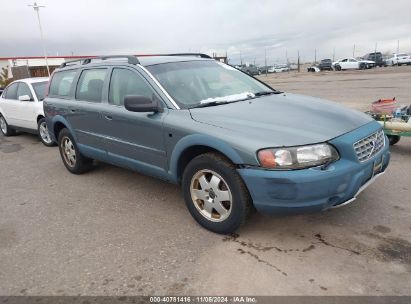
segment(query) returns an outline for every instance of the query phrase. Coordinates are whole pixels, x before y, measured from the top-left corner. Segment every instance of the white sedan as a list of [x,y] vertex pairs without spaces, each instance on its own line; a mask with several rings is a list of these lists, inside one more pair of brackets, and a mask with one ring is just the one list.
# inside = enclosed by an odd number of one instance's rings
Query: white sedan
[[357,69],[366,69],[375,66],[375,62],[374,61],[364,60],[358,60],[355,58],[344,58],[332,63],[333,69],[338,71],[342,70]]
[[55,145],[49,134],[43,110],[43,100],[45,96],[48,83],[48,78],[41,77],[37,78],[31,78],[18,80],[11,83],[4,91],[0,98],[0,128],[3,135],[8,136],[14,135],[16,131],[20,131],[37,134],[44,145],[49,146]]
[[394,53],[387,60],[386,58],[386,63],[389,65],[398,65],[407,64],[411,64],[411,56],[407,54],[403,53],[398,54]]

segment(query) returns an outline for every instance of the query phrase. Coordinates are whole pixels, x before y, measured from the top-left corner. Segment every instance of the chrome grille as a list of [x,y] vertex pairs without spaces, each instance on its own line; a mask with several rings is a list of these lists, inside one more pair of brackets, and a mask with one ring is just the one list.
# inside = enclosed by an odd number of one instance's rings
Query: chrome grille
[[380,130],[354,143],[354,149],[358,158],[359,162],[364,162],[370,159],[376,154],[384,148],[385,144],[385,136],[383,130]]

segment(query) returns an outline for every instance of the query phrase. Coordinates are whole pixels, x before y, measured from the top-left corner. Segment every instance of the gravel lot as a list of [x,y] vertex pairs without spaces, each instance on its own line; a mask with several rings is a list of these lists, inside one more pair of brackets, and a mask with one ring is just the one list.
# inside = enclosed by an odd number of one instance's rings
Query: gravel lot
[[[266,216],[255,214],[237,235],[226,237],[210,233],[196,224],[187,211],[178,187],[126,170],[100,163],[93,172],[79,176],[71,175],[62,164],[57,148],[45,148],[35,136],[23,134],[5,139],[0,134],[0,295],[151,295],[155,294],[250,295],[411,295],[411,138],[403,138],[392,150],[392,161],[387,173],[362,193],[357,201],[346,207],[318,214],[283,217]],[[370,71],[277,74],[259,77],[281,90],[327,98],[361,110],[366,110],[370,102],[382,97],[396,97],[401,102],[411,105],[411,67],[378,68]]]

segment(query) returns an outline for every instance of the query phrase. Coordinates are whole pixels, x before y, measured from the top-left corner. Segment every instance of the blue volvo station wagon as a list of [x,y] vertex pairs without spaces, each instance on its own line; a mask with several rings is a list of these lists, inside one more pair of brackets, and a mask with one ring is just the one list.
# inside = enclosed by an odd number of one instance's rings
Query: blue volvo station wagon
[[185,201],[189,211],[199,224],[217,233],[232,233],[243,224],[252,210],[273,214],[314,212],[344,205],[354,200],[361,191],[385,171],[389,162],[388,142],[379,124],[365,114],[316,98],[281,92],[234,68],[201,54],[173,54],[158,56],[109,56],[64,63],[54,72],[50,81],[48,96],[44,99],[44,111],[51,136],[58,145],[63,163],[70,172],[78,175],[92,169],[93,159],[130,169],[181,185]]

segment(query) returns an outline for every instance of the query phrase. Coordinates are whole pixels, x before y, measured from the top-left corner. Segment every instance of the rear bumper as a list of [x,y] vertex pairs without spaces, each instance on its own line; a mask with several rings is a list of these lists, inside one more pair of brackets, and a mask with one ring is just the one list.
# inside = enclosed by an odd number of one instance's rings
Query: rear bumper
[[[237,169],[248,188],[253,200],[254,205],[259,212],[271,214],[286,214],[305,213],[322,211],[337,206],[342,206],[354,200],[360,192],[385,171],[389,163],[390,158],[389,145],[386,138],[385,147],[371,159],[361,164],[357,159],[352,148],[352,143],[361,138],[372,133],[380,127],[371,124],[331,141],[340,151],[341,159],[332,164],[326,169],[322,171],[319,167],[300,170],[282,171],[263,170],[256,168]],[[347,154],[351,146],[351,155]],[[380,165],[376,171],[375,165]]]

